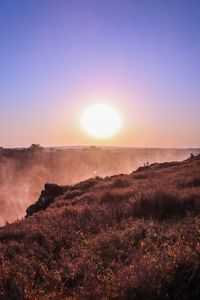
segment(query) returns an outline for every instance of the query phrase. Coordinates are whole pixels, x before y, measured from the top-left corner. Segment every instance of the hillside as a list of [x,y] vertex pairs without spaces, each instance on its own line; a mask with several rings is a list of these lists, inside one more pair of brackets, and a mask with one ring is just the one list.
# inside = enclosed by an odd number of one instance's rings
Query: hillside
[[61,186],[47,183],[38,200],[26,209],[26,218],[0,228],[0,300],[71,299],[174,299],[200,299],[200,217],[200,154],[182,162],[175,162],[146,165],[127,175],[122,174],[104,178],[98,177],[86,180],[74,185]]
[[60,185],[71,185],[95,176],[109,176],[121,173],[128,173],[137,168],[145,162],[160,162],[176,160],[180,161],[188,157],[191,152],[199,152],[199,149],[162,149],[140,148],[101,147],[78,147],[72,148],[68,147],[58,148],[45,148],[33,143],[29,148],[8,149],[0,147],[0,207],[1,211],[0,216],[0,227],[4,225],[6,221],[11,222],[23,216],[26,209],[29,205],[35,201],[45,182],[55,182]]

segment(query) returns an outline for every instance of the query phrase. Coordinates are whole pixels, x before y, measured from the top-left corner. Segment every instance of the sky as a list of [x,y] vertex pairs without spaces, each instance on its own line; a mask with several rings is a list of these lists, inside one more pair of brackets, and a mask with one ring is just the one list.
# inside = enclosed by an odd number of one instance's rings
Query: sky
[[[37,142],[43,146],[79,145],[105,145],[143,147],[200,147],[200,28],[200,0],[28,0],[0,0],[0,147],[25,147]],[[116,135],[108,139],[96,139],[85,134],[80,125],[81,113],[88,107],[97,102],[107,103],[117,109],[121,116],[123,126]]]

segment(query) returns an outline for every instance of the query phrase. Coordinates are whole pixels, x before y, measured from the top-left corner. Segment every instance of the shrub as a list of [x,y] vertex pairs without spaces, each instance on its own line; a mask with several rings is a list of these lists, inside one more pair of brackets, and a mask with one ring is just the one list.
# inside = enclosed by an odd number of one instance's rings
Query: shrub
[[66,194],[65,193],[64,199],[68,200],[66,199],[72,199],[78,196],[82,195],[83,192],[79,190],[76,189],[76,190],[70,192]]
[[112,186],[115,188],[125,188],[130,186],[131,185],[130,181],[125,178],[118,178],[113,182]]
[[153,177],[154,177],[155,174],[151,171],[147,171],[149,172],[143,172],[139,173],[141,172],[137,173],[133,173],[132,178],[136,179],[140,179],[138,180],[143,179],[149,179]]
[[125,190],[121,189],[122,190],[116,189],[118,190],[113,189],[110,191],[106,191],[101,195],[100,199],[100,203],[105,204],[116,204],[127,200],[133,195],[133,191],[128,189]]
[[177,187],[181,189],[182,187],[182,189],[186,188],[199,187],[200,187],[200,177],[196,177],[191,180],[184,182],[179,182],[177,183]]
[[155,218],[159,220],[169,219],[175,217],[179,217],[183,216],[186,210],[186,203],[179,198],[179,196],[171,193],[160,190],[153,193],[147,194],[143,194],[135,201],[133,214],[137,217],[148,217]]

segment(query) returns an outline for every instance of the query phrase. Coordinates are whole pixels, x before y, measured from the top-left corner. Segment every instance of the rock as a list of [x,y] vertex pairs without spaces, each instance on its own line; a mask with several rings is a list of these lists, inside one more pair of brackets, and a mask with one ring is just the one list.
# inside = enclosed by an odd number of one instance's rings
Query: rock
[[39,198],[38,199],[35,203],[35,204],[30,205],[26,210],[26,217],[30,216],[39,211],[42,210],[46,209],[54,199],[56,197],[64,193],[64,188],[56,184],[50,183],[46,183],[44,186],[44,190],[42,190],[42,191]]
[[46,192],[52,196],[56,197],[57,196],[61,195],[63,192],[63,187],[60,186],[56,184],[50,183],[46,183],[44,186]]
[[26,212],[27,216],[31,216],[32,214],[36,212],[36,208],[34,204],[32,205],[30,205],[26,210]]

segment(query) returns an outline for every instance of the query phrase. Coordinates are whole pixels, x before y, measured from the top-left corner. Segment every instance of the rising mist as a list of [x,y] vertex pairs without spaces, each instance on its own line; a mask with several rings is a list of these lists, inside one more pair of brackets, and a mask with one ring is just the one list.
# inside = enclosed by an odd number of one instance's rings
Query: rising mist
[[43,148],[37,145],[33,145],[29,148],[25,149],[0,149],[0,208],[1,212],[0,219],[0,226],[4,225],[7,220],[8,223],[24,216],[26,208],[37,199],[43,187],[46,182],[54,182],[61,185],[69,185],[91,177],[101,176],[102,177],[123,173],[129,173],[138,167],[146,163],[170,161],[175,160],[181,160],[187,158],[193,150],[189,149],[164,149],[110,148],[82,147],[84,148],[65,148],[61,149],[57,148]]

